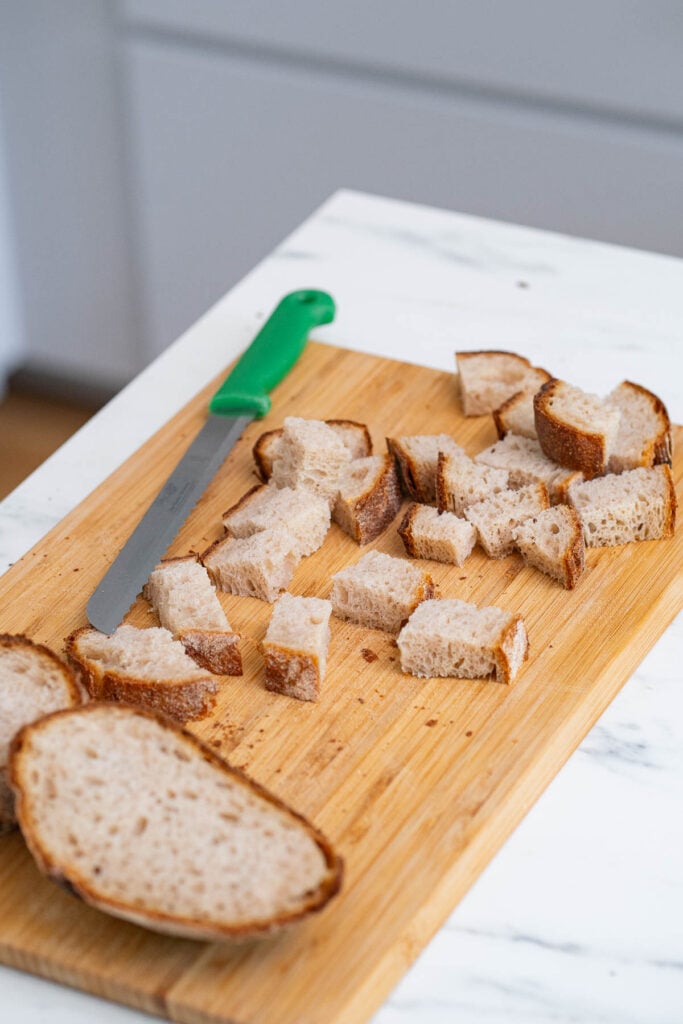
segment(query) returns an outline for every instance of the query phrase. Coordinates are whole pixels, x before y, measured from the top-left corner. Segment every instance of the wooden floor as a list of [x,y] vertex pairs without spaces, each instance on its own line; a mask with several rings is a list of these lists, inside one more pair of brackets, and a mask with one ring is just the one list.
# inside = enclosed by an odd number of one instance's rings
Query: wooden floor
[[4,497],[43,462],[90,418],[95,410],[62,402],[48,398],[10,392],[0,404],[0,500]]

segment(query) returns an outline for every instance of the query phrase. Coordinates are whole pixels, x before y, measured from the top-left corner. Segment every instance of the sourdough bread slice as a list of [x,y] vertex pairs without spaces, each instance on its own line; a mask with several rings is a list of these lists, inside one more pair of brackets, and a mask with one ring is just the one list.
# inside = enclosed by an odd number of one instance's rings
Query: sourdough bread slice
[[672,464],[672,440],[670,420],[665,406],[657,396],[640,385],[624,381],[608,395],[606,401],[621,410],[621,419],[609,460],[608,469],[610,473],[618,473],[639,467],[649,467],[659,464]]
[[34,642],[22,635],[0,634],[0,835],[15,827],[14,800],[7,778],[7,768],[10,744],[15,734],[25,725],[53,711],[80,704],[82,696],[73,672],[48,647]]
[[585,547],[581,522],[575,508],[565,505],[557,505],[525,520],[513,530],[513,539],[525,562],[557,580],[567,589],[574,588],[585,568]]
[[363,545],[372,541],[384,531],[399,511],[402,500],[400,485],[394,458],[388,454],[353,460],[342,473],[332,517],[337,524],[359,544]]
[[300,700],[314,701],[318,699],[321,683],[324,677],[330,636],[329,621],[332,607],[329,601],[313,597],[300,597],[284,592],[275,604],[263,645],[266,670],[266,688]]
[[124,623],[110,636],[90,627],[79,628],[66,639],[65,649],[69,660],[82,684],[94,700],[137,704],[166,714],[180,721],[204,717],[214,706],[219,684],[215,677],[198,666],[186,652],[181,642],[174,639],[169,631],[160,627],[140,629]]
[[493,410],[493,417],[498,437],[502,439],[507,433],[513,433],[517,435],[535,439],[537,436],[536,432],[534,408],[534,391],[519,391],[513,395],[497,409]]
[[326,839],[307,821],[251,779],[230,766],[200,740],[163,717],[125,705],[92,704],[80,709],[56,713],[22,729],[13,744],[10,768],[22,833],[40,869],[50,878],[97,909],[159,932],[196,939],[235,940],[265,936],[322,908],[340,888],[343,864]]
[[559,465],[548,458],[542,450],[538,440],[525,437],[508,432],[505,437],[475,456],[475,463],[508,471],[509,487],[514,490],[539,482],[545,482],[552,503],[566,502],[568,486],[580,479],[580,474]]
[[605,473],[612,450],[617,437],[621,416],[619,407],[563,381],[553,378],[538,391],[534,398],[534,406],[536,430],[540,446],[547,457],[558,464],[581,472],[589,479]]
[[489,557],[501,558],[513,552],[514,546],[513,530],[526,519],[549,507],[548,491],[544,483],[538,483],[515,491],[505,491],[465,509],[465,516],[476,528],[479,542]]
[[495,607],[481,607],[456,599],[427,600],[418,606],[399,634],[397,641],[401,658],[401,667],[404,672],[421,677],[485,678],[494,675],[497,681],[508,684],[514,680],[528,654],[528,637],[522,617]]
[[190,656],[199,666],[219,675],[242,675],[242,662],[239,646],[239,635],[232,630],[206,570],[194,555],[163,560],[151,574],[143,589],[143,596],[150,602],[157,614],[161,625],[179,639]]
[[532,366],[528,359],[517,354],[505,351],[488,350],[471,352],[455,352],[461,402],[464,416],[475,416],[493,412],[518,391],[534,392],[551,378],[547,371]]
[[[363,458],[372,454],[372,443],[368,429],[366,425],[355,421],[340,419],[331,419],[324,421],[337,435],[349,452],[351,459]],[[277,454],[283,431],[283,427],[263,433],[257,440],[253,448],[253,455],[258,474],[263,481],[268,481],[272,473],[273,462]]]
[[396,460],[404,493],[416,502],[424,504],[436,504],[436,477],[440,453],[466,457],[464,450],[448,434],[429,435],[403,436],[395,438],[386,438],[387,448]]
[[398,529],[408,555],[415,558],[428,559],[461,566],[470,554],[476,542],[477,536],[475,528],[466,520],[458,517],[449,512],[440,512],[429,506],[414,503],[409,506]]
[[337,433],[323,421],[305,419],[297,417],[286,417],[272,468],[271,481],[279,488],[307,489],[325,498],[331,505],[336,495],[339,477],[351,458],[350,453]]
[[228,534],[237,538],[245,538],[268,529],[282,527],[290,533],[295,542],[294,551],[298,557],[309,556],[322,545],[330,525],[330,506],[328,500],[306,489],[279,488],[271,483],[254,487],[223,515],[223,524]]
[[610,475],[573,485],[569,489],[569,500],[576,510],[582,522],[585,544],[590,547],[610,546],[669,537],[674,533],[677,502],[671,469],[668,465],[662,464],[649,468],[642,467],[615,475]]
[[507,469],[490,467],[476,463],[467,456],[441,453],[437,464],[436,487],[437,506],[440,511],[448,511],[458,516],[462,516],[468,507],[504,491],[509,488],[509,474]]
[[216,542],[201,556],[201,560],[218,589],[225,592],[272,602],[289,584],[300,558],[297,539],[285,528],[279,526],[272,529],[264,530],[245,538],[233,538],[229,536]]
[[330,596],[333,611],[336,616],[369,627],[397,633],[419,603],[435,595],[435,587],[429,574],[402,558],[396,558],[380,552],[369,551],[357,563],[343,569],[332,577],[333,584]]

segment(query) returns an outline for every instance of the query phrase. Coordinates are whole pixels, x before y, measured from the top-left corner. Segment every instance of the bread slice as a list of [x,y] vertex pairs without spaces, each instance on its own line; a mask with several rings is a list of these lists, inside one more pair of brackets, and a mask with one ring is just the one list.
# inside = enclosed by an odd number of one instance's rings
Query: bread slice
[[438,462],[436,480],[436,490],[437,506],[440,511],[448,511],[459,516],[464,514],[466,508],[495,495],[509,488],[509,475],[507,469],[487,467],[476,463],[467,456],[441,453]]
[[305,488],[327,499],[331,504],[335,497],[341,472],[350,461],[350,453],[336,432],[322,421],[305,419],[297,417],[286,417],[272,468],[271,480],[278,487]]
[[79,709],[57,712],[22,730],[13,743],[10,766],[11,782],[16,791],[18,817],[26,842],[40,869],[55,882],[97,909],[153,930],[194,939],[235,940],[265,936],[324,907],[341,885],[342,863],[326,839],[308,821],[251,779],[227,764],[211,748],[170,721],[142,709],[121,705],[91,704]]
[[489,350],[469,352],[456,352],[456,362],[458,374],[460,397],[464,415],[473,416],[491,413],[498,408],[513,395],[520,391],[534,392],[551,378],[547,371],[532,366],[528,359],[517,354],[505,351]]
[[581,522],[575,509],[566,505],[557,505],[525,520],[513,530],[513,539],[525,562],[557,580],[567,589],[574,588],[585,568],[585,547]]
[[619,429],[613,444],[608,466],[609,473],[618,473],[639,467],[649,467],[659,464],[672,464],[672,440],[670,420],[665,406],[657,396],[640,385],[624,381],[608,395],[606,401],[621,410]]
[[513,433],[517,435],[535,439],[537,437],[535,424],[534,403],[534,391],[518,391],[499,407],[493,411],[493,417],[498,437],[502,439],[507,433]]
[[570,484],[579,480],[581,475],[575,471],[569,470],[550,460],[543,452],[538,440],[508,433],[504,438],[475,456],[475,464],[508,470],[510,488],[515,489],[539,482],[545,482],[552,503],[567,502],[567,490]]
[[234,537],[244,538],[274,527],[285,527],[295,541],[294,550],[298,557],[309,556],[322,545],[330,525],[330,506],[328,500],[306,489],[295,490],[288,487],[278,488],[272,483],[266,486],[260,484],[249,491],[223,515],[223,523],[227,533]]
[[404,493],[417,503],[436,504],[436,478],[438,462],[440,453],[465,456],[465,452],[454,440],[451,436],[445,434],[431,435],[403,436],[396,438],[386,438],[387,448],[396,460]]
[[534,398],[536,431],[541,448],[548,458],[561,465],[580,471],[589,479],[604,473],[618,433],[621,416],[620,408],[559,379],[552,379],[537,392]]
[[669,537],[674,533],[677,502],[671,469],[668,465],[662,464],[651,468],[644,467],[572,485],[569,489],[569,500],[577,511],[582,522],[585,544],[590,547],[610,546]]
[[16,821],[14,810],[14,798],[7,779],[7,768],[10,743],[21,727],[55,710],[77,705],[81,702],[82,696],[74,674],[49,648],[21,635],[0,634],[0,835],[14,828]]
[[180,721],[202,718],[213,708],[219,685],[214,675],[199,667],[189,656],[179,640],[175,640],[169,631],[161,627],[142,629],[123,624],[110,636],[90,627],[79,628],[66,639],[65,649],[70,663],[76,671],[77,677],[92,698],[99,701],[115,701],[140,705],[166,714]]
[[318,699],[321,683],[324,677],[330,636],[329,621],[332,607],[329,601],[313,597],[300,597],[284,592],[275,604],[263,645],[266,669],[266,688],[300,700],[314,701]]
[[336,616],[369,627],[397,633],[419,603],[434,596],[436,590],[430,575],[404,559],[394,557],[375,551],[369,551],[355,564],[343,569],[332,577],[333,584],[330,596],[333,611]]
[[354,460],[346,467],[339,481],[339,488],[333,510],[332,519],[360,545],[369,543],[382,533],[395,517],[401,506],[402,498],[398,475],[394,458],[388,454],[384,456],[377,455]]
[[398,529],[406,550],[411,557],[432,560],[461,566],[470,554],[476,542],[477,536],[475,528],[466,520],[458,517],[449,512],[439,512],[433,507],[414,503],[409,506]]
[[242,662],[239,646],[239,635],[232,630],[206,570],[194,555],[169,559],[161,562],[151,574],[143,589],[143,595],[154,607],[161,625],[179,639],[190,656],[199,666],[219,675],[242,675]]
[[[331,419],[324,421],[335,433],[349,452],[350,459],[362,458],[372,454],[372,443],[368,429],[366,425],[355,421],[340,419]],[[277,455],[284,430],[282,427],[263,434],[258,438],[253,448],[253,454],[258,474],[264,482],[270,479],[274,460]]]
[[248,596],[271,602],[289,585],[295,569],[300,559],[297,539],[287,529],[279,527],[262,531],[245,538],[233,538],[229,536],[216,542],[201,556],[201,560],[218,589],[222,591],[243,596]]
[[465,516],[476,528],[479,542],[489,557],[502,558],[514,551],[513,530],[526,519],[549,507],[548,491],[544,483],[538,483],[522,489],[505,491],[465,509]]
[[494,675],[497,681],[508,684],[514,680],[528,654],[528,638],[523,618],[496,607],[481,607],[456,599],[427,600],[417,607],[397,638],[402,671],[421,677],[485,678]]

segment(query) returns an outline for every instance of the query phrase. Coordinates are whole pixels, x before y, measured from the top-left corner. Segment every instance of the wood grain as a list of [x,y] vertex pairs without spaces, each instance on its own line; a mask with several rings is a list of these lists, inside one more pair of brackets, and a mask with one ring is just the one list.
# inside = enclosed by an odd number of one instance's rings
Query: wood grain
[[[461,569],[428,563],[442,593],[523,613],[531,640],[530,660],[512,688],[491,681],[421,680],[401,675],[395,643],[388,635],[334,620],[328,672],[318,704],[299,702],[265,691],[258,644],[265,632],[271,607],[257,600],[221,595],[230,621],[243,635],[244,677],[223,680],[216,714],[191,728],[324,829],[346,860],[344,892],[323,913],[271,941],[236,947],[208,945],[155,935],[87,908],[39,876],[17,833],[0,842],[0,960],[181,1022],[254,1024],[349,1024],[367,1020],[486,865],[683,605],[680,529],[672,540],[588,552],[586,574],[570,593],[512,556],[494,563],[477,550]],[[472,454],[496,439],[490,418],[462,419],[451,375],[311,343],[296,368],[275,394],[271,416],[249,427],[174,542],[173,553],[201,550],[222,533],[219,514],[255,482],[249,449],[260,432],[280,424],[286,414],[365,420],[380,451],[385,433],[448,432]],[[84,623],[87,598],[203,420],[209,388],[205,389],[0,580],[1,630],[25,633],[60,649],[64,635]],[[297,594],[327,596],[330,574],[359,557],[358,546],[334,526],[320,551],[301,563],[290,588]],[[393,526],[372,546],[398,556],[404,551]],[[128,619],[140,626],[156,622],[140,599]],[[363,647],[379,655],[371,664],[361,654]]]

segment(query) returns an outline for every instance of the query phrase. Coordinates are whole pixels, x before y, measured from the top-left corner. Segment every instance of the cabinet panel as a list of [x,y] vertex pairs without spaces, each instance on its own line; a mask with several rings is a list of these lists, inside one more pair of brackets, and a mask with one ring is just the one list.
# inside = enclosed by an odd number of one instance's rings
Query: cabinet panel
[[670,210],[677,208],[683,176],[683,140],[677,137],[603,126],[494,104],[433,96],[401,88],[337,78],[142,41],[129,41],[127,47],[130,117],[141,262],[149,338],[155,352],[167,344],[329,194],[340,187],[358,188],[486,216],[683,255],[680,233]]

